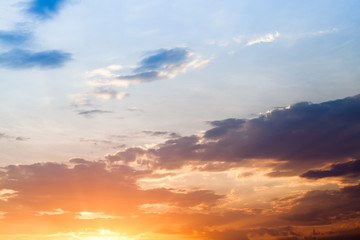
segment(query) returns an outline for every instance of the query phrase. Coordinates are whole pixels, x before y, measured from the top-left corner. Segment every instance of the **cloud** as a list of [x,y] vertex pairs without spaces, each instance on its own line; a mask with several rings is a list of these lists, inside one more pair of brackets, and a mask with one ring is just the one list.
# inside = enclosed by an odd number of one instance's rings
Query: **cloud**
[[67,0],[33,0],[29,2],[29,5],[27,9],[27,12],[33,15],[42,19],[47,19],[52,17],[59,11],[66,1]]
[[301,175],[301,177],[311,179],[316,179],[332,177],[356,178],[360,177],[360,160],[355,160],[357,161],[351,161],[343,163],[335,164],[331,165],[330,169],[328,170],[311,170]]
[[[326,163],[344,161],[350,158],[360,158],[360,142],[356,140],[360,138],[360,95],[343,99],[316,104],[306,102],[298,103],[288,107],[275,109],[254,119],[229,119],[211,122],[214,127],[206,132],[203,137],[197,135],[181,137],[177,139],[169,140],[143,152],[139,159],[148,159],[143,163],[155,167],[169,169],[179,168],[188,164],[203,162],[231,162],[241,164],[248,160],[259,162],[270,159],[274,161],[272,166],[273,170],[268,176],[286,176],[297,175],[318,166],[322,166]],[[124,155],[120,152],[112,156],[112,160],[119,159]]]
[[223,136],[229,131],[232,129],[235,129],[241,127],[246,121],[241,119],[237,119],[231,118],[229,119],[228,119],[220,121],[216,121],[208,122],[213,126],[215,126],[216,127],[211,129],[207,131],[206,130],[204,137],[210,139],[215,138],[215,139]]
[[294,201],[294,207],[288,212],[281,217],[294,224],[305,224],[303,225],[312,224],[316,225],[319,224],[329,224],[335,221],[344,220],[356,217],[359,217],[360,205],[358,204],[360,200],[360,184],[355,186],[350,186],[342,188],[338,190],[316,190],[308,192],[303,196]]
[[56,50],[48,51],[36,52],[32,52],[27,50],[17,49],[13,49],[13,50],[0,54],[0,65],[10,68],[19,69],[23,69],[35,67],[46,68],[55,68],[63,66],[67,62],[71,60],[71,54],[64,52]]
[[156,137],[159,136],[166,136],[170,138],[176,138],[180,137],[180,135],[174,132],[162,131],[151,131],[146,130],[142,131],[142,133],[152,136]]
[[29,32],[17,31],[0,31],[0,43],[6,44],[9,45],[18,45],[23,44],[31,39],[31,35]]
[[71,96],[73,99],[72,105],[75,107],[87,106],[91,106],[93,101],[95,99],[104,101],[116,99],[122,99],[130,94],[124,92],[120,92],[112,88],[106,87],[108,88],[102,87],[98,87],[91,91],[85,92],[86,93],[76,94]]
[[17,136],[17,137],[9,135],[5,133],[1,133],[0,131],[0,139],[14,140],[19,141],[26,141],[30,139],[29,137]]
[[130,74],[121,74],[117,73],[118,69],[113,70],[109,67],[102,69],[98,69],[87,73],[88,77],[94,78],[97,80],[88,82],[90,85],[101,86],[112,85],[127,86],[132,83],[138,83],[149,82],[162,79],[168,79],[173,78],[182,73],[184,73],[189,69],[199,68],[204,66],[210,62],[210,59],[202,60],[193,52],[185,48],[171,48],[169,49],[159,49],[149,53],[140,61],[139,65],[134,68]]
[[106,214],[102,212],[81,212],[76,216],[74,217],[77,219],[89,220],[94,219],[123,219],[123,217],[119,216],[113,216]]
[[94,117],[94,115],[102,114],[113,113],[110,111],[106,111],[98,109],[93,109],[95,110],[80,111],[79,110],[78,115],[81,115],[87,117]]
[[5,201],[5,202],[9,200],[11,198],[13,198],[17,196],[17,191],[10,189],[0,189],[0,199],[1,201]]
[[58,215],[70,213],[69,211],[65,211],[60,208],[58,209],[54,209],[51,211],[38,211],[35,215],[35,216],[50,215]]
[[276,33],[269,33],[264,36],[258,38],[253,40],[248,41],[246,44],[246,46],[250,46],[255,44],[271,42],[276,41],[274,40],[280,36],[280,33],[278,32],[274,32]]
[[137,180],[153,172],[146,170],[138,170],[125,165],[111,164],[101,161],[94,162],[78,159],[71,161],[71,165],[50,162],[27,165],[12,165],[2,168],[0,175],[0,189],[5,189],[2,194],[7,201],[0,202],[1,207],[7,206],[6,208],[15,212],[19,210],[18,206],[24,206],[20,209],[29,209],[29,212],[24,212],[24,219],[28,214],[33,215],[34,210],[41,215],[62,215],[66,212],[77,213],[75,217],[80,219],[101,218],[113,218],[107,216],[128,216],[135,213],[140,214],[139,207],[144,204],[166,204],[186,209],[198,206],[210,209],[216,202],[224,197],[209,190],[193,190],[175,191],[165,188],[143,189],[138,186]]

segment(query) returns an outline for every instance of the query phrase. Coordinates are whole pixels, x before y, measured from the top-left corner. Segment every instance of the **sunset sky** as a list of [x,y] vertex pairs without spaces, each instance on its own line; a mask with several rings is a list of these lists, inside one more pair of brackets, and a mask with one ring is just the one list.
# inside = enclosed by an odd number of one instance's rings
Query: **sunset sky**
[[360,240],[360,0],[320,0],[316,1],[260,0],[100,0],[13,0],[0,2],[0,240],[301,240]]

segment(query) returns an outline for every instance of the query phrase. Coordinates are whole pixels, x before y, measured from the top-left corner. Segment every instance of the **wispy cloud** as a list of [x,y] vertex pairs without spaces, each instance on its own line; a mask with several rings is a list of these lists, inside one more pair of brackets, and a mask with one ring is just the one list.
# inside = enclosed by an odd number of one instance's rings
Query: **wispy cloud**
[[108,87],[98,87],[91,91],[80,94],[76,94],[71,96],[73,99],[73,106],[77,107],[84,106],[88,106],[92,105],[92,101],[96,99],[99,100],[105,101],[113,99],[121,99],[129,95],[125,92],[120,92],[112,88]]
[[94,219],[122,219],[125,217],[119,216],[114,216],[106,214],[102,212],[78,212],[80,213],[76,216],[74,217],[77,219],[89,220]]
[[265,35],[255,39],[251,40],[246,43],[246,46],[250,46],[255,44],[264,43],[272,42],[276,40],[280,35],[279,31],[274,33],[269,33]]
[[0,42],[7,45],[16,45],[23,44],[31,39],[32,35],[31,33],[22,31],[1,31],[0,29]]
[[60,215],[70,213],[69,211],[65,211],[60,208],[58,209],[54,209],[50,211],[38,211],[35,215],[35,216],[50,215]]
[[0,139],[14,140],[19,141],[26,141],[30,139],[29,137],[17,136],[12,136],[2,132],[0,132]]
[[71,60],[71,55],[72,54],[57,50],[37,52],[32,52],[27,50],[19,49],[15,49],[4,53],[0,53],[0,64],[4,67],[12,68],[17,69],[23,69],[35,67],[46,68],[55,68],[63,66],[67,62]]
[[79,110],[78,115],[81,115],[85,117],[89,117],[90,118],[96,116],[94,115],[105,114],[112,113],[111,111],[107,111],[98,109],[95,109],[93,110],[80,111]]

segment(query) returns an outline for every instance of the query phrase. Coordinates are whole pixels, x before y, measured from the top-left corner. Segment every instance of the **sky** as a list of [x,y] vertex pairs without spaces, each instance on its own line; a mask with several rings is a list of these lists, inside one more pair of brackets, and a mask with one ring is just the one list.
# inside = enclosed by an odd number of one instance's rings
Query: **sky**
[[137,0],[13,0],[0,2],[0,239],[15,240],[240,240],[351,240],[360,238],[360,41],[360,2],[356,0],[287,1],[283,0],[230,0],[226,1],[204,0]]

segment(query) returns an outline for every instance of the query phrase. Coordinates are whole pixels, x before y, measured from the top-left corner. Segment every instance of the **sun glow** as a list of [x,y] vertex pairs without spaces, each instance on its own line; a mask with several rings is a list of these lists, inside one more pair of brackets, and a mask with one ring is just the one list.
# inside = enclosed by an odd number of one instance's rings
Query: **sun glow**
[[109,230],[104,229],[100,229],[100,230],[96,232],[82,233],[78,238],[81,240],[131,240],[127,237],[123,236],[123,234],[113,232]]

